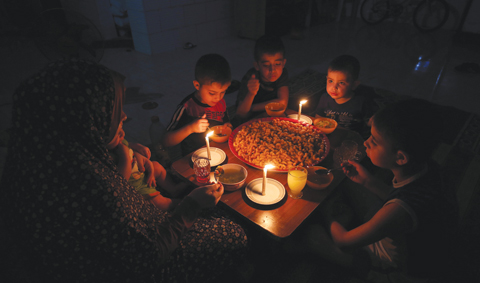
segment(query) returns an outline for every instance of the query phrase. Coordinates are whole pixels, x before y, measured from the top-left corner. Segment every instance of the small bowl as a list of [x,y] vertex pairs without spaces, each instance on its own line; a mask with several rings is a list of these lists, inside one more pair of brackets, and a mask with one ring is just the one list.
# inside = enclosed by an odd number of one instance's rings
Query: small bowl
[[320,129],[323,133],[328,134],[332,133],[336,128],[338,125],[337,121],[336,121],[333,119],[328,118],[324,117],[318,117],[314,119],[313,124],[316,127]]
[[[225,190],[228,191],[234,191],[239,189],[244,186],[246,179],[248,175],[246,168],[238,164],[232,163],[229,164],[221,165],[224,171],[224,173],[219,179],[219,183],[220,181],[223,185]],[[238,174],[241,175],[237,178],[236,178],[232,176],[234,174]],[[234,178],[233,180],[231,179]]]
[[274,117],[282,116],[286,109],[286,107],[284,104],[276,102],[270,102],[272,103],[268,103],[265,107],[265,109],[268,115]]
[[319,169],[323,169],[328,170],[324,167],[318,166],[307,167],[308,176],[307,174],[307,185],[311,188],[317,190],[321,190],[326,188],[330,185],[334,178],[334,177],[333,173],[320,175],[316,174],[315,171]]
[[229,137],[232,132],[232,129],[230,128],[231,127],[220,125],[212,127],[206,132],[213,131],[215,132],[208,138],[211,140],[218,143],[223,143],[227,141]]

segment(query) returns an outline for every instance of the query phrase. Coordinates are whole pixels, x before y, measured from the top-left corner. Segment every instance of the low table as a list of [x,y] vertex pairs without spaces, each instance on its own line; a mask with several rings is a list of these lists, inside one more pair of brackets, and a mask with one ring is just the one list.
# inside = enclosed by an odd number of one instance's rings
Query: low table
[[[246,195],[245,191],[245,187],[248,183],[254,179],[263,177],[263,170],[257,169],[247,165],[236,157],[229,149],[228,142],[222,143],[217,143],[210,141],[210,147],[216,147],[221,149],[225,152],[227,157],[223,164],[228,163],[236,163],[246,167],[248,174],[245,186],[239,189],[235,191],[225,191],[219,204],[236,213],[265,230],[275,237],[282,238],[288,237],[327,197],[338,185],[345,177],[341,170],[333,170],[334,180],[328,187],[322,190],[315,190],[305,185],[303,192],[303,197],[300,199],[293,199],[288,196],[289,190],[287,182],[287,173],[268,172],[268,178],[272,178],[278,181],[284,186],[287,191],[284,198],[278,203],[271,205],[260,205],[251,201]],[[330,151],[328,155],[319,165],[328,168],[332,168],[333,164],[333,155],[334,149],[338,147],[343,140],[349,139],[357,141],[360,151],[364,152],[363,140],[358,133],[339,127],[336,130],[327,136],[330,142]],[[172,163],[172,167],[176,172],[196,185],[201,186],[195,179],[195,175],[192,167],[191,154],[190,154]],[[297,113],[288,110],[287,114]]]

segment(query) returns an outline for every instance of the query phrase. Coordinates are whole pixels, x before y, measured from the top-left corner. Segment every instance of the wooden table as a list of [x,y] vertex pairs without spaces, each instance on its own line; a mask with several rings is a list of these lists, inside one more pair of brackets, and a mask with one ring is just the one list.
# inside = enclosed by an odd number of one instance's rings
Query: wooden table
[[[293,199],[288,196],[289,190],[287,183],[287,173],[282,173],[268,172],[268,178],[272,178],[278,180],[285,187],[287,191],[284,198],[277,204],[267,206],[254,203],[245,195],[245,187],[235,191],[230,192],[226,191],[222,197],[219,205],[223,205],[264,229],[276,237],[280,238],[284,238],[290,235],[322,202],[338,185],[345,177],[341,170],[333,170],[334,180],[326,189],[320,190],[315,190],[307,186],[303,189],[303,197],[300,199]],[[355,140],[359,145],[359,150],[364,152],[363,140],[358,133],[339,127],[336,130],[327,136],[330,142],[331,149],[326,158],[318,165],[330,168],[333,166],[333,153],[335,148],[341,145],[342,141],[348,139]],[[263,177],[263,170],[257,169],[247,165],[238,159],[229,149],[228,142],[222,143],[217,143],[210,141],[210,147],[216,147],[221,149],[226,153],[227,157],[224,163],[235,163],[240,164],[247,169],[248,174],[245,185],[254,179]],[[191,160],[192,153],[172,163],[172,168],[178,173],[198,186],[203,185],[196,182]],[[297,113],[288,110],[288,114]]]

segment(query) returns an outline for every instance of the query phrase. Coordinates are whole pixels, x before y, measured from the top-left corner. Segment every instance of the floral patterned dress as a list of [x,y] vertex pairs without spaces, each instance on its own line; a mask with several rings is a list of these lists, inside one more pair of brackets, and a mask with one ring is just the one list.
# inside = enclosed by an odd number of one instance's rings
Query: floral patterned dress
[[27,251],[36,264],[28,267],[49,282],[150,282],[153,275],[156,282],[193,282],[208,281],[245,254],[246,236],[242,228],[227,217],[217,208],[202,212],[195,201],[187,196],[172,213],[162,211],[144,200],[117,171],[114,163],[106,149],[116,105],[122,105],[122,99],[110,70],[97,64],[74,59],[54,62],[19,86],[14,96],[11,138],[6,163],[1,182],[0,212],[10,232]]

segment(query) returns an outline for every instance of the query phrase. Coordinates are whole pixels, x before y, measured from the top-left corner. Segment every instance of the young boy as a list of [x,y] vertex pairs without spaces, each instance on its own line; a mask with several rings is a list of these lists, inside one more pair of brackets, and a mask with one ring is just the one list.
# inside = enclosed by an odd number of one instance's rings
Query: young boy
[[231,73],[229,65],[226,59],[220,55],[216,54],[208,54],[203,56],[197,61],[195,69],[195,80],[192,82],[196,90],[182,101],[174,114],[170,123],[167,128],[167,132],[164,141],[164,145],[168,147],[174,146],[181,143],[182,155],[184,156],[201,147],[206,144],[204,131],[210,126],[223,125],[231,127],[227,111],[226,103],[223,98],[225,93],[231,82]]
[[[337,220],[326,217],[326,234],[320,225],[310,229],[306,242],[314,252],[321,256],[346,267],[360,269],[360,262],[364,264],[363,271],[371,271],[368,275],[371,279],[375,276],[382,276],[385,282],[412,282],[439,277],[441,271],[448,270],[449,246],[458,221],[458,209],[454,189],[443,187],[442,176],[438,165],[431,160],[431,156],[439,141],[442,128],[441,119],[434,106],[426,101],[416,99],[403,101],[389,105],[375,114],[372,119],[371,136],[365,143],[367,155],[376,166],[390,170],[394,177],[390,186],[376,179],[361,165],[354,161],[348,161],[344,168],[344,173],[353,181],[364,186],[383,200],[384,204],[369,221],[351,230],[346,230]],[[363,251],[364,260],[359,260]],[[349,249],[352,253],[344,252]]]
[[288,80],[288,70],[284,68],[286,63],[284,45],[280,38],[275,36],[262,36],[256,42],[254,49],[254,67],[249,70],[242,79],[239,91],[237,95],[236,108],[235,124],[239,124],[247,120],[251,117],[265,111],[265,105],[271,102],[280,102],[287,106],[289,97]]
[[177,184],[171,179],[164,167],[157,162],[149,160],[150,152],[148,148],[139,144],[130,144],[124,139],[125,135],[123,128],[123,122],[127,117],[122,111],[121,121],[115,135],[111,141],[107,144],[107,148],[114,159],[120,172],[128,182],[131,185],[147,200],[162,210],[172,210],[181,201],[178,199],[172,199],[162,196],[156,188],[157,184],[171,195],[176,196],[183,192],[187,185],[183,183]]
[[330,62],[327,75],[326,93],[322,94],[315,111],[317,117],[327,117],[336,120],[338,124],[342,127],[353,130],[361,134],[365,139],[369,135],[367,124],[369,118],[374,114],[377,109],[373,100],[373,90],[366,87],[359,87],[360,83],[358,80],[360,69],[360,63],[355,57],[348,55],[341,55]]

